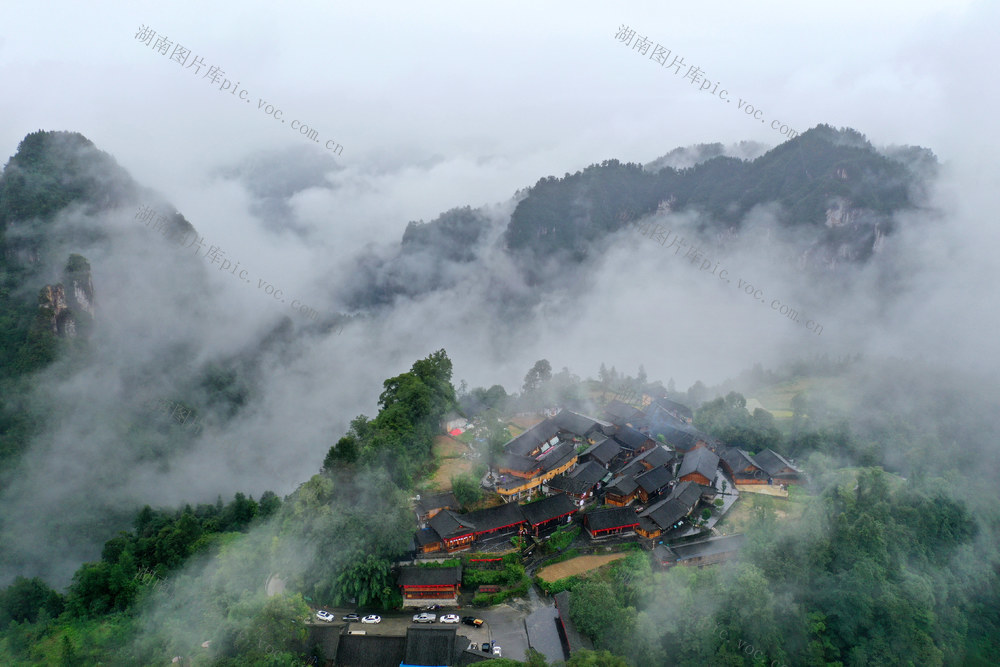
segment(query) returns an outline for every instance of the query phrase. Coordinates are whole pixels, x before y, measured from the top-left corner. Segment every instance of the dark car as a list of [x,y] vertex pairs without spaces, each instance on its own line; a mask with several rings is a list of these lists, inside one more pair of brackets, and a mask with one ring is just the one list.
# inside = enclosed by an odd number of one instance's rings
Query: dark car
[[462,618],[462,623],[470,626],[479,627],[483,625],[483,620],[477,618],[472,616],[466,616]]
[[425,611],[436,611],[441,609],[443,607],[439,604],[434,604],[426,606],[422,609]]
[[485,642],[481,644],[481,649],[482,651],[487,653],[491,653],[491,645],[489,642]]
[[351,613],[342,617],[342,620],[346,622],[356,622],[360,621],[360,616],[355,613]]

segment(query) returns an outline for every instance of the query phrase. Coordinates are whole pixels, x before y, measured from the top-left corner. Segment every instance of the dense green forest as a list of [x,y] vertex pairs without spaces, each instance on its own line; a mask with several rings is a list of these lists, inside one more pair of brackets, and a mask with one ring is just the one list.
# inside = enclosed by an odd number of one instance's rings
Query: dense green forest
[[58,340],[46,319],[39,293],[44,284],[36,273],[46,257],[66,265],[65,275],[72,276],[89,269],[81,255],[61,254],[67,243],[94,237],[88,232],[76,237],[65,231],[56,232],[53,222],[59,212],[74,203],[91,210],[114,202],[135,186],[128,174],[108,155],[97,150],[91,142],[78,133],[37,131],[26,135],[0,175],[0,478],[12,459],[22,454],[37,426],[38,415],[33,413],[25,399],[31,387],[28,377],[53,362],[70,342]]
[[[778,421],[764,411],[747,412],[745,396],[737,392],[703,402],[695,412],[695,423],[715,437],[755,452],[765,447],[796,455],[812,476],[809,488],[792,500],[802,511],[780,517],[773,505],[754,503],[742,560],[726,566],[656,572],[640,551],[588,578],[570,581],[572,619],[603,653],[582,653],[572,665],[650,665],[923,665],[996,664],[1000,590],[992,547],[997,513],[991,506],[977,516],[964,496],[980,490],[978,479],[970,478],[961,490],[946,481],[955,451],[936,436],[955,433],[944,428],[929,439],[927,424],[943,418],[932,410],[918,410],[926,397],[910,390],[907,403],[875,383],[855,398],[871,405],[852,422],[807,389],[793,398],[794,417]],[[19,579],[2,593],[0,659],[7,664],[119,662],[162,665],[170,655],[195,656],[195,664],[297,664],[308,652],[302,625],[312,605],[352,603],[365,608],[392,608],[400,603],[392,577],[392,562],[408,550],[415,525],[408,497],[431,471],[430,443],[443,414],[454,407],[450,359],[440,350],[384,383],[376,418],[358,417],[326,455],[320,472],[282,501],[272,494],[171,510],[142,509],[132,528],[107,541],[100,561],[82,565],[64,594],[35,579]],[[557,379],[543,359],[526,375],[524,391],[543,395]],[[982,406],[971,400],[950,418],[981,437]],[[809,366],[819,379],[868,368],[866,363]],[[764,386],[796,377],[759,371],[750,378]],[[461,397],[505,401],[499,392],[473,388]],[[268,598],[262,586],[276,576],[289,592]],[[606,372],[606,380],[652,387],[659,384]],[[868,456],[872,464],[845,469],[837,460]],[[909,458],[900,465],[893,447],[910,441]],[[576,395],[583,396],[594,383],[579,382]],[[889,428],[896,440],[874,443]],[[527,664],[545,665],[539,655]]]
[[[686,391],[603,368],[595,384],[541,360],[530,369],[518,394],[498,386],[453,390],[451,361],[441,349],[384,382],[376,417],[358,415],[337,442],[315,442],[317,473],[282,500],[272,493],[171,508],[118,508],[99,559],[81,565],[64,591],[39,578],[18,578],[0,593],[0,664],[167,664],[177,655],[202,665],[299,664],[307,654],[304,624],[313,605],[349,603],[384,610],[399,604],[391,564],[408,550],[415,524],[409,498],[433,471],[432,441],[443,415],[457,406],[470,415],[500,416],[554,404],[589,413],[597,385],[604,394],[623,387],[665,395],[695,407],[694,425],[723,442],[755,452],[769,448],[794,459],[810,473],[810,486],[792,501],[801,511],[789,515],[755,503],[743,559],[733,566],[654,572],[642,555],[632,555],[594,578],[571,582],[571,616],[602,652],[577,655],[570,665],[1000,665],[1000,559],[995,548],[1000,517],[992,471],[998,437],[994,397],[942,369],[901,362],[794,362],[778,373],[757,368],[731,383],[710,389],[699,381]],[[569,254],[582,262],[595,243],[670,200],[672,209],[703,212],[706,220],[732,226],[760,202],[778,202],[785,224],[820,227],[830,196],[841,196],[880,215],[918,205],[919,176],[910,165],[934,163],[915,148],[906,163],[880,154],[859,133],[820,126],[750,162],[718,157],[686,170],[651,170],[612,159],[562,178],[548,177],[521,194],[503,240],[513,253]],[[126,173],[79,134],[37,132],[26,137],[0,177],[0,483],[47,417],[32,377],[76,349],[53,335],[38,304],[37,265],[84,267],[64,249],[99,232],[53,231],[52,221],[72,203],[91,213],[119,206],[138,192]],[[256,351],[201,365],[173,399],[223,424],[253,401],[261,353],[293,339],[286,321],[267,334]],[[432,264],[435,252],[466,263],[490,224],[483,213],[464,207],[407,227],[400,252],[412,261]],[[150,420],[121,427],[143,461],[165,461],[191,440],[172,423]],[[795,384],[787,420],[746,407],[750,390]],[[399,291],[429,289],[439,283],[417,284],[402,274],[379,288],[383,304]],[[491,456],[504,439],[502,426],[488,436]],[[476,479],[461,479],[463,496],[472,502]],[[265,584],[281,581],[287,592],[268,597]],[[817,384],[826,378],[840,383],[839,393]]]
[[988,639],[997,626],[995,583],[991,594],[965,589],[970,571],[953,565],[969,558],[978,529],[969,508],[937,491],[911,488],[876,468],[823,477],[824,490],[807,501],[804,514],[794,522],[778,521],[773,511],[761,508],[756,512],[741,562],[731,566],[699,569],[678,567],[662,573],[651,572],[647,558],[629,557],[604,577],[583,579],[571,585],[571,614],[579,629],[592,637],[598,647],[626,657],[634,665],[746,665],[777,664],[822,666],[849,665],[896,665],[995,664],[998,657],[996,642]]
[[[751,211],[762,208],[775,216],[775,235],[801,251],[810,250],[811,268],[820,271],[835,258],[854,266],[870,260],[878,233],[889,235],[896,230],[893,214],[925,206],[928,185],[938,166],[933,152],[917,147],[878,150],[856,130],[819,125],[749,161],[718,155],[684,169],[606,159],[576,172],[548,176],[515,193],[513,214],[495,223],[505,257],[513,260],[523,278],[536,289],[524,293],[499,280],[489,300],[513,317],[519,317],[549,289],[585,280],[591,266],[613,243],[612,236],[646,216],[676,214],[671,223],[684,228],[688,239],[738,238]],[[358,278],[344,294],[350,307],[361,310],[390,306],[399,295],[412,297],[457,286],[469,262],[492,258],[490,209],[463,207],[450,210],[427,222],[410,221],[395,255],[386,258],[362,251],[352,266]],[[827,226],[827,211],[840,205],[850,213],[851,224]]]
[[721,227],[738,226],[753,206],[776,201],[784,207],[783,221],[796,225],[821,225],[831,197],[843,197],[857,207],[883,214],[914,206],[913,193],[919,178],[906,164],[879,154],[859,132],[820,125],[751,161],[719,156],[682,171],[667,167],[655,172],[643,169],[641,165],[608,160],[562,178],[550,177],[539,180],[517,205],[505,236],[508,247],[516,251],[529,251],[535,256],[547,256],[567,250],[582,260],[590,243],[657,209],[659,203],[669,201],[673,211],[692,209],[707,213],[711,221]]
[[[984,665],[1000,663],[1000,577],[996,549],[998,515],[991,474],[976,467],[995,441],[997,426],[992,416],[991,395],[970,393],[964,379],[939,371],[934,384],[926,382],[926,369],[898,362],[878,363],[857,358],[834,361],[796,362],[780,374],[756,368],[740,384],[757,387],[817,385],[825,378],[843,385],[845,391],[806,389],[791,397],[792,417],[779,422],[765,410],[747,411],[744,395],[733,391],[699,405],[693,423],[725,443],[755,452],[768,447],[798,460],[812,476],[807,494],[795,494],[793,516],[779,516],[773,503],[754,503],[748,545],[739,564],[702,569],[674,568],[665,573],[651,573],[643,562],[631,574],[621,575],[626,563],[610,570],[611,576],[572,583],[574,619],[599,647],[626,657],[634,665],[811,665]],[[608,377],[610,384],[648,388],[639,378]],[[686,394],[667,391],[681,401]]]
[[[329,449],[321,472],[282,501],[270,492],[256,501],[239,493],[231,502],[169,510],[141,509],[132,529],[107,541],[99,561],[82,565],[64,595],[36,579],[19,579],[2,593],[0,659],[3,664],[34,664],[38,662],[159,664],[169,655],[198,655],[198,664],[297,664],[305,650],[302,620],[310,615],[305,599],[317,604],[355,603],[365,608],[391,608],[400,602],[391,574],[392,563],[409,549],[415,524],[408,497],[414,482],[432,471],[431,442],[443,415],[455,405],[451,363],[443,349],[415,362],[409,371],[386,380],[375,419],[360,416],[353,421],[350,433]],[[281,578],[293,593],[268,598],[263,586],[272,576]],[[212,651],[199,648],[207,640]]]

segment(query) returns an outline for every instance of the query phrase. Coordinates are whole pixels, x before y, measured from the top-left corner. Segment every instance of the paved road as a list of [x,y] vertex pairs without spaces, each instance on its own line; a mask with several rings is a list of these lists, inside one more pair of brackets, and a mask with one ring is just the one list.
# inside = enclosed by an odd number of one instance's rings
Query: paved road
[[[524,660],[529,644],[552,661],[564,659],[554,620],[556,613],[551,600],[541,598],[532,590],[528,600],[519,600],[487,609],[445,609],[443,613],[456,613],[461,616],[473,615],[486,621],[480,629],[463,624],[420,624],[421,627],[456,627],[458,632],[457,640],[464,649],[472,641],[478,645],[492,641],[501,648],[503,657]],[[358,622],[347,624],[349,631],[362,630],[371,635],[387,635],[404,636],[408,627],[413,626],[412,618],[416,611],[401,612],[376,612],[383,618],[380,624],[362,624]],[[336,621],[325,623],[313,618],[312,625],[343,626],[342,616],[355,610],[346,608],[322,607],[335,615]],[[366,612],[358,611],[359,616],[365,616]]]
[[487,621],[488,629],[492,640],[502,648],[502,656],[519,660],[523,660],[528,646],[528,640],[523,621],[523,612],[508,605],[504,604],[496,607],[479,611],[477,615]]

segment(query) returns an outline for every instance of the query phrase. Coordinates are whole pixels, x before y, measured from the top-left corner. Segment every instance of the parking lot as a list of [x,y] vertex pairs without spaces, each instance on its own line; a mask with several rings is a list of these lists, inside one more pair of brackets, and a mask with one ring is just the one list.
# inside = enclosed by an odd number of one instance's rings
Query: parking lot
[[[503,656],[522,660],[528,647],[528,641],[523,612],[508,605],[501,605],[490,609],[463,609],[447,608],[433,612],[439,616],[452,613],[462,616],[472,616],[484,620],[483,626],[478,628],[461,623],[455,624],[445,624],[440,622],[415,624],[412,619],[420,610],[412,610],[405,612],[379,612],[357,611],[347,608],[321,607],[335,615],[335,621],[325,622],[315,619],[315,609],[311,624],[325,626],[347,626],[348,633],[362,631],[369,635],[405,636],[409,627],[457,628],[457,645],[466,648],[473,642],[480,646],[491,641],[502,648]],[[377,614],[383,619],[377,624],[365,624],[358,622],[344,623],[341,619],[349,613],[358,613],[362,618],[370,613]]]

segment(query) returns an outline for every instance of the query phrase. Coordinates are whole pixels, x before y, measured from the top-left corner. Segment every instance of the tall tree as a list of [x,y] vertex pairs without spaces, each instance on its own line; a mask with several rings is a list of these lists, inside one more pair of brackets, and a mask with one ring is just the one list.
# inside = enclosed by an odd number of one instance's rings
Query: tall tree
[[552,374],[551,364],[545,359],[537,360],[533,367],[529,370],[524,379],[523,390],[524,394],[534,393],[544,384],[551,380]]

